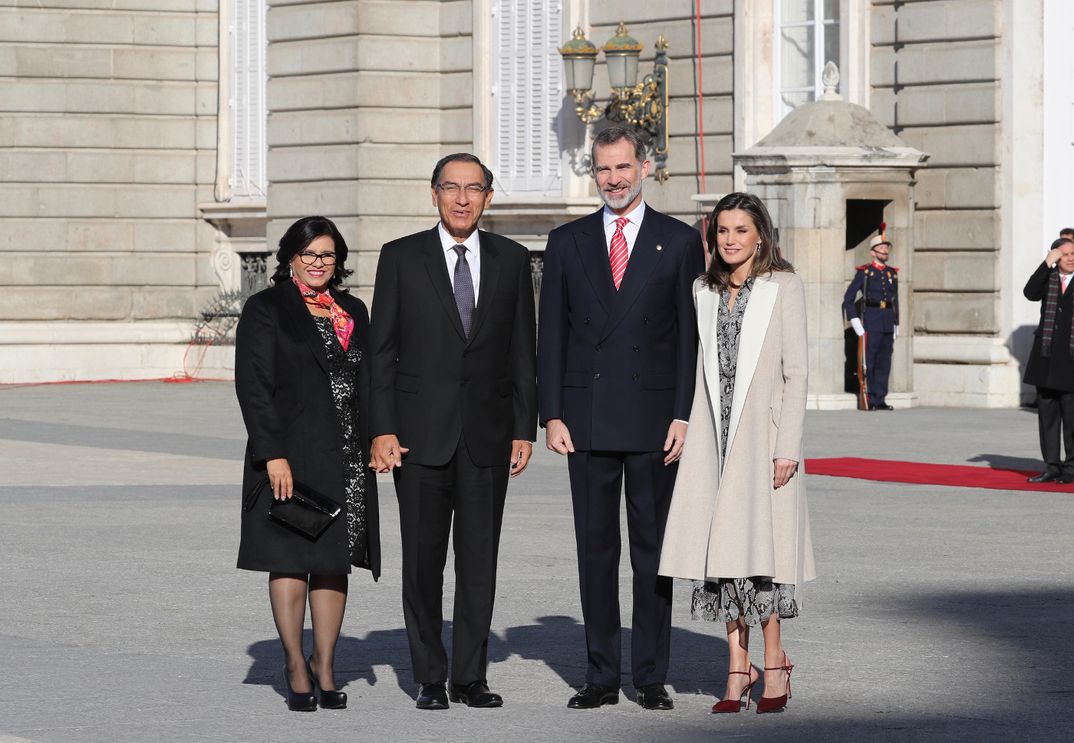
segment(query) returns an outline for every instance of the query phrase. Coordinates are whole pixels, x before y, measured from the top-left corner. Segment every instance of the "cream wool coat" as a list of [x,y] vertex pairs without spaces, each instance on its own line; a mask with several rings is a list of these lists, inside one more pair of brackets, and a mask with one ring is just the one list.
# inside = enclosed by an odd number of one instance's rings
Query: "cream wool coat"
[[[694,286],[700,340],[695,395],[665,531],[659,574],[697,580],[760,576],[771,577],[775,582],[797,584],[813,579],[815,573],[802,468],[802,441],[807,391],[808,349],[804,287],[800,277],[787,271],[756,277],[743,317],[725,461],[720,462],[720,392],[717,341],[718,294],[699,279]],[[774,457],[799,461],[799,469],[785,486],[773,491]]]

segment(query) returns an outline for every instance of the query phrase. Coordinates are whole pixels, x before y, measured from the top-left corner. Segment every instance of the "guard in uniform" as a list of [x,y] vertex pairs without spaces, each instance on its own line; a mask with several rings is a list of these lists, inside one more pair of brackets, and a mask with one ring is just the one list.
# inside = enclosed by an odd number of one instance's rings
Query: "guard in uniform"
[[[898,269],[887,265],[891,244],[884,235],[884,229],[882,225],[879,234],[870,240],[871,263],[856,267],[856,273],[844,296],[843,306],[846,317],[859,337],[865,335],[865,364],[869,410],[893,410],[886,402],[894,341],[898,334],[899,322],[898,291]],[[861,296],[860,307],[856,300],[859,292]]]

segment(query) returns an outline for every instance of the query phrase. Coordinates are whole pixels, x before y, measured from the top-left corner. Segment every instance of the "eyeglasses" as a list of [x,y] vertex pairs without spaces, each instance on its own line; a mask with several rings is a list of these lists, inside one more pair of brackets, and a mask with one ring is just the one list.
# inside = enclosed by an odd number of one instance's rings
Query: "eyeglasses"
[[457,195],[461,189],[471,196],[477,196],[486,191],[488,189],[483,185],[474,183],[463,186],[452,182],[444,182],[437,184],[436,188],[447,195]]
[[323,266],[333,266],[336,262],[336,253],[324,253],[322,254],[306,251],[297,254],[303,265],[309,266],[314,265],[319,258]]

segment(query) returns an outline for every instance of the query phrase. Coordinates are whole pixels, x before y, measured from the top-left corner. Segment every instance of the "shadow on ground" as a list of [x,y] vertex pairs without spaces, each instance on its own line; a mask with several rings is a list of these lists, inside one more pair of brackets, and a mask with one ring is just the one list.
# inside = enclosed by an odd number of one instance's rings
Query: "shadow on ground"
[[[536,623],[508,628],[501,636],[493,632],[489,639],[488,657],[490,664],[506,661],[513,656],[543,663],[564,681],[565,702],[571,687],[581,687],[585,682],[585,639],[582,624],[574,617],[557,615],[539,617]],[[413,695],[417,685],[413,681],[406,630],[401,628],[374,631],[362,638],[344,635],[338,640],[336,660],[336,679],[341,688],[347,684],[362,681],[372,686],[379,683],[374,666],[389,665],[393,670],[400,688],[406,695]],[[668,683],[679,693],[722,694],[727,661],[726,642],[712,636],[672,627],[671,638],[673,679]],[[252,662],[243,681],[247,684],[272,685],[282,696],[285,691],[282,678],[283,656],[277,637],[252,643],[247,650]],[[630,689],[630,628],[623,628],[623,688]],[[451,622],[445,622],[444,637],[450,653]],[[312,648],[312,633],[308,628],[304,634],[304,647]],[[494,667],[489,674],[494,677]]]
[[999,454],[979,454],[967,460],[969,462],[986,462],[991,469],[1022,472],[1030,471],[1035,472],[1043,471],[1045,467],[1041,459],[1018,457]]

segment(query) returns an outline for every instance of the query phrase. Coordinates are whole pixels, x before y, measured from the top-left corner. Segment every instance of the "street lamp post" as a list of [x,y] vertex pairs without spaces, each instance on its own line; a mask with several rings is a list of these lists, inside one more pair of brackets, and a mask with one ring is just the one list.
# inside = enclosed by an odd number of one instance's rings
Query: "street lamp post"
[[581,27],[576,28],[571,39],[559,50],[563,60],[568,92],[576,103],[575,114],[588,126],[602,119],[628,124],[645,132],[650,139],[656,168],[655,176],[661,184],[670,176],[666,165],[668,150],[667,117],[668,109],[667,76],[668,72],[667,41],[662,34],[657,39],[653,72],[638,83],[638,62],[643,45],[628,34],[627,26],[621,21],[614,36],[603,46],[611,94],[610,100],[602,107],[596,101],[592,90],[595,63],[599,50],[587,39]]

